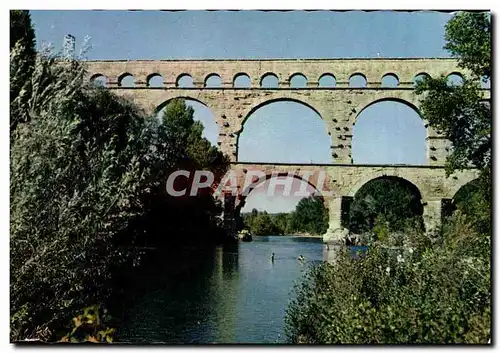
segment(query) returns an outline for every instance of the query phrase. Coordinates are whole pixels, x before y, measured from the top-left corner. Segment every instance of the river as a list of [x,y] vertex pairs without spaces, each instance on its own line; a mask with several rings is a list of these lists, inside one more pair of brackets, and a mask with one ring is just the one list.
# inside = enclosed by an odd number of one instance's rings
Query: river
[[[137,297],[127,309],[127,318],[117,331],[117,341],[136,343],[184,343],[188,344],[227,343],[286,343],[284,332],[284,323],[285,309],[292,298],[294,284],[300,281],[305,270],[313,264],[327,259],[328,253],[324,248],[321,238],[313,238],[282,236],[269,236],[267,237],[254,237],[254,241],[239,243],[238,248],[231,251],[218,248],[200,260],[201,265],[194,269],[187,269],[172,275],[169,269],[158,267],[152,276],[156,281],[156,286]],[[297,260],[300,254],[307,260],[301,262]],[[270,256],[275,252],[275,260],[271,263]],[[169,267],[172,271],[177,266],[170,264]]]

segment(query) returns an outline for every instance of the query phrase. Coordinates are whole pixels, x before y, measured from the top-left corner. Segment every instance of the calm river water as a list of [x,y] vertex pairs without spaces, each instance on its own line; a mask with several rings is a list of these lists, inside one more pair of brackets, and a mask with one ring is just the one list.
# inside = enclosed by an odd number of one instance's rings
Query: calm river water
[[[254,237],[254,242],[240,243],[238,249],[227,251],[219,248],[202,260],[202,265],[195,270],[181,272],[176,278],[171,277],[162,284],[161,277],[168,272],[159,268],[155,275],[159,280],[159,285],[155,289],[137,297],[129,307],[126,320],[118,331],[118,342],[147,343],[159,342],[172,343],[285,343],[284,328],[285,309],[292,298],[294,284],[300,280],[307,267],[324,260],[327,255],[320,238],[310,238],[271,236],[269,237]],[[296,259],[302,254],[306,259],[303,264]],[[269,260],[272,252],[276,253],[274,264]]]

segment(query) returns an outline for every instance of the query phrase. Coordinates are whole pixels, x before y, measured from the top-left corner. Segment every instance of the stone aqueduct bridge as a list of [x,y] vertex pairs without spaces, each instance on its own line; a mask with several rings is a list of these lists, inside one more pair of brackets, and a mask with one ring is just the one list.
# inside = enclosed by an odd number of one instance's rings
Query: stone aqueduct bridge
[[[431,230],[440,224],[443,199],[451,199],[462,186],[477,177],[477,171],[470,169],[446,178],[443,166],[450,144],[445,138],[426,124],[427,166],[395,165],[352,165],[351,149],[352,132],[358,116],[365,108],[377,102],[388,100],[401,102],[418,111],[419,102],[413,91],[414,80],[417,75],[426,74],[434,77],[453,74],[467,75],[453,59],[376,59],[241,60],[89,61],[89,79],[105,78],[107,87],[128,98],[149,113],[157,111],[173,98],[189,98],[200,102],[210,108],[219,127],[218,145],[223,152],[228,155],[232,163],[232,169],[241,180],[249,170],[263,170],[268,177],[274,172],[294,172],[299,179],[305,172],[313,173],[308,182],[315,187],[319,170],[326,171],[325,186],[335,194],[324,199],[330,215],[330,227],[323,240],[332,242],[340,236],[342,214],[346,212],[350,200],[362,185],[376,178],[387,176],[399,177],[411,183],[419,190],[424,207],[424,220],[427,230]],[[332,165],[299,165],[238,162],[238,139],[247,118],[257,109],[269,103],[282,100],[295,101],[306,105],[318,113],[324,121],[326,131],[331,138]],[[239,210],[244,203],[244,197],[226,197],[226,213],[233,209]],[[264,76],[272,75],[277,78],[278,84],[276,88],[262,88],[261,84]],[[299,74],[306,77],[307,85],[301,88],[292,88],[290,84],[292,78]],[[350,78],[360,74],[366,81],[365,87],[350,87]],[[398,86],[389,88],[382,87],[382,80],[387,74],[398,80]],[[320,78],[326,75],[335,77],[334,87],[320,87]],[[234,82],[240,75],[250,80],[250,88],[236,88]],[[179,87],[179,80],[188,75],[192,78],[192,87]],[[214,77],[221,80],[219,87],[207,87],[207,80]],[[164,83],[159,87],[151,87],[150,80],[155,77],[161,77]],[[135,82],[133,87],[125,87],[122,82],[131,75]],[[490,91],[484,91],[488,99]]]

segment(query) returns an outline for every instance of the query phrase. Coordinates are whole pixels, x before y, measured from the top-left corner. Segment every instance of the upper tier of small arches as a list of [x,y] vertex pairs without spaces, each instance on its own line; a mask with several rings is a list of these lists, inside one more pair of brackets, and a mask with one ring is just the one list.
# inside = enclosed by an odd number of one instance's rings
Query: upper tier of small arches
[[[210,88],[214,89],[229,88],[245,89],[258,88],[270,89],[347,88],[412,88],[417,80],[425,76],[436,77],[442,75],[454,77],[453,83],[459,82],[456,77],[463,78],[465,74],[458,69],[455,61],[448,59],[421,59],[361,60],[339,61],[334,65],[325,65],[329,62],[313,61],[309,65],[306,60],[294,62],[269,61],[242,62],[238,65],[234,65],[239,61],[199,61],[145,62],[141,61],[89,62],[90,79],[108,87],[117,88]],[[259,62],[263,65],[256,66]],[[269,62],[275,63],[269,66]]]
[[[318,80],[310,83],[305,75],[298,73],[294,74],[285,82],[280,82],[275,73],[267,73],[263,75],[257,88],[334,88],[339,87],[362,88],[395,88],[402,87],[406,88],[414,86],[418,80],[431,76],[424,72],[416,74],[411,82],[405,82],[401,84],[397,75],[393,73],[386,74],[377,82],[367,82],[365,74],[357,72],[350,76],[348,82],[343,85],[338,85],[335,76],[331,73],[326,73],[321,75]],[[195,83],[191,75],[184,73],[178,76],[175,82],[175,86],[165,85],[162,75],[155,73],[148,75],[148,79],[146,83],[138,86],[133,75],[129,73],[125,73],[120,76],[116,83],[116,87],[125,88],[146,87],[153,88],[253,88],[251,78],[245,73],[241,73],[235,76],[233,80],[230,84],[224,84],[218,74],[211,74],[207,76],[202,85]],[[98,73],[91,76],[90,80],[95,82],[100,85],[105,86],[109,86],[109,78],[102,74]],[[448,75],[450,83],[459,84],[463,80],[463,76],[456,71]]]

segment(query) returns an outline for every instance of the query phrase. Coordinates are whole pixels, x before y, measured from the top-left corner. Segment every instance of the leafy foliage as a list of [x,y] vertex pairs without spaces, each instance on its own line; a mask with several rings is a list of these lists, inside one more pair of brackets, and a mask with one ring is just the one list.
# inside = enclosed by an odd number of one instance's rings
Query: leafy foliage
[[123,239],[133,237],[132,225],[147,211],[141,202],[148,189],[161,182],[153,172],[160,172],[168,162],[168,154],[154,154],[149,146],[155,143],[154,122],[140,115],[134,107],[107,91],[88,89],[83,79],[84,69],[77,62],[70,68],[50,58],[38,57],[31,80],[36,88],[22,108],[30,118],[17,127],[11,148],[11,312],[12,317],[11,336],[12,340],[34,336],[36,329],[64,319],[73,311],[109,294],[105,284],[111,277],[111,267],[123,264],[134,258],[133,244]]
[[417,231],[409,235],[411,240],[406,247],[395,247],[377,242],[363,256],[354,258],[346,250],[340,253],[337,261],[333,264],[325,263],[315,267],[297,289],[297,297],[288,308],[285,322],[287,335],[292,343],[317,344],[368,344],[381,343],[385,344],[432,343],[487,343],[490,336],[491,320],[491,305],[489,268],[490,260],[488,252],[483,252],[483,256],[476,256],[475,244],[478,240],[484,246],[482,239],[462,217],[457,216],[448,230],[443,242],[430,245],[429,239]]
[[10,49],[12,50],[17,43],[21,42],[26,49],[26,51],[30,53],[31,58],[35,58],[36,54],[35,47],[36,42],[35,39],[35,32],[32,25],[31,18],[29,11],[25,10],[10,10]]
[[447,23],[445,36],[446,42],[445,49],[449,50],[452,55],[459,59],[459,65],[470,70],[476,77],[491,77],[491,44],[492,36],[491,17],[489,13],[466,12],[460,12]]
[[280,235],[285,234],[287,224],[285,224],[285,229],[279,228],[277,223],[278,219],[280,219],[285,215],[288,219],[287,214],[269,214],[266,211],[260,212],[253,208],[252,213],[243,215],[243,219],[244,227],[249,229],[251,233],[258,236],[261,235]]
[[[164,184],[152,191],[151,210],[144,221],[149,235],[147,241],[148,246],[170,247],[175,243],[207,244],[214,242],[224,242],[228,240],[222,229],[221,218],[222,206],[220,202],[215,200],[212,195],[213,190],[209,187],[199,189],[194,196],[190,196],[193,183],[194,171],[199,170],[208,170],[215,174],[215,183],[219,182],[225,173],[229,165],[228,158],[210,144],[208,140],[202,137],[203,126],[193,118],[193,109],[185,105],[184,100],[176,99],[169,102],[164,111],[158,131],[160,139],[171,154],[176,156],[175,163],[171,166],[166,167],[162,178],[165,182],[169,174],[177,170],[185,170],[191,173],[189,178],[176,178],[174,185],[175,190],[186,190],[185,197],[174,197],[167,194]],[[176,237],[165,237],[166,233],[174,233]]]
[[490,101],[485,99],[484,93],[480,88],[480,80],[485,81],[491,79],[491,18],[489,14],[476,12],[458,12],[448,23],[446,27],[446,48],[457,58],[460,66],[468,69],[472,72],[470,77],[465,78],[463,85],[448,85],[444,77],[423,80],[417,86],[417,94],[421,95],[421,111],[424,118],[428,121],[430,126],[443,133],[452,142],[453,148],[447,162],[447,173],[470,167],[478,168],[481,173],[476,191],[469,200],[470,204],[461,210],[466,212],[478,231],[482,233],[491,233],[492,171],[491,149],[492,147],[491,132],[492,114]]
[[453,143],[453,150],[447,161],[447,172],[474,166],[481,169],[487,168],[491,163],[491,108],[489,103],[484,101],[483,94],[478,85],[478,80],[465,78],[463,85],[449,85],[445,77],[421,80],[417,88],[417,94],[425,93],[425,97],[421,102],[421,114],[428,120],[430,125],[443,133]]
[[11,314],[18,319],[12,321],[11,339],[34,336],[34,332],[28,330],[63,319],[71,311],[83,306],[84,301],[104,295],[102,285],[110,278],[109,266],[125,262],[134,252],[116,245],[116,239],[123,237],[133,219],[141,215],[140,201],[150,177],[141,155],[147,156],[149,130],[145,128],[146,120],[142,120],[133,107],[104,91],[84,91],[83,70],[71,71],[50,59],[38,58],[32,80],[38,87],[24,108],[30,117],[29,122],[18,126],[11,150]]
[[[11,224],[11,340],[15,341],[27,338],[53,340],[58,329],[81,308],[113,298],[115,276],[123,276],[123,268],[140,264],[139,247],[148,244],[168,246],[174,242],[165,241],[186,235],[182,240],[204,234],[206,244],[220,240],[224,235],[219,225],[220,208],[209,194],[183,202],[165,196],[165,181],[169,172],[187,165],[224,169],[224,159],[219,152],[205,149],[207,141],[201,137],[201,131],[182,102],[175,103],[166,112],[169,118],[162,120],[146,116],[132,104],[105,89],[92,87],[85,79],[85,65],[79,61],[61,61],[55,56],[38,55],[29,82],[29,89],[23,90],[11,103],[11,127],[11,183],[10,188]],[[21,54],[20,48],[17,44],[11,52],[11,58],[26,60]],[[18,83],[23,72],[16,70],[10,80]],[[205,234],[205,227],[217,234],[218,240]],[[184,125],[181,129],[174,128],[177,115]],[[178,217],[180,211],[185,217]]]
[[[26,100],[32,88],[30,78],[33,70],[36,57],[35,42],[35,35],[30,16],[29,11],[21,10],[10,10],[10,48],[11,52],[10,59],[10,95],[11,109],[15,109],[26,104]],[[19,119],[23,119],[21,114],[15,114],[15,119],[11,116],[11,130],[15,129]],[[16,98],[18,101],[16,105],[11,104]]]
[[484,171],[479,178],[463,186],[455,195],[452,206],[454,210],[458,210],[467,215],[469,219],[475,227],[478,232],[486,235],[491,234],[491,207],[492,189],[491,180],[483,180],[486,179],[490,179],[492,175],[489,175]]
[[356,194],[350,208],[349,223],[349,229],[353,232],[358,234],[373,230],[377,216],[379,220],[379,225],[382,220],[388,224],[388,231],[403,231],[408,220],[415,219],[422,227],[422,215],[423,211],[418,190],[409,183],[397,178],[380,178],[371,181],[363,186]]
[[71,331],[59,341],[64,342],[78,343],[82,342],[103,343],[112,343],[114,337],[115,329],[106,327],[106,310],[101,309],[99,306],[95,305],[84,309],[83,313],[75,317],[72,321],[73,327]]
[[310,197],[301,199],[298,203],[292,217],[292,228],[300,232],[305,232],[313,234],[324,234],[328,228],[328,214],[327,210],[324,206],[323,198],[311,196]]
[[168,133],[172,140],[172,146],[179,148],[183,151],[181,156],[185,161],[189,160],[194,168],[206,168],[216,173],[220,174],[225,172],[227,168],[228,158],[221,153],[216,147],[212,146],[208,140],[202,137],[203,129],[202,123],[194,120],[194,111],[192,107],[188,107],[182,99],[175,99],[169,102],[162,117],[162,129]]

